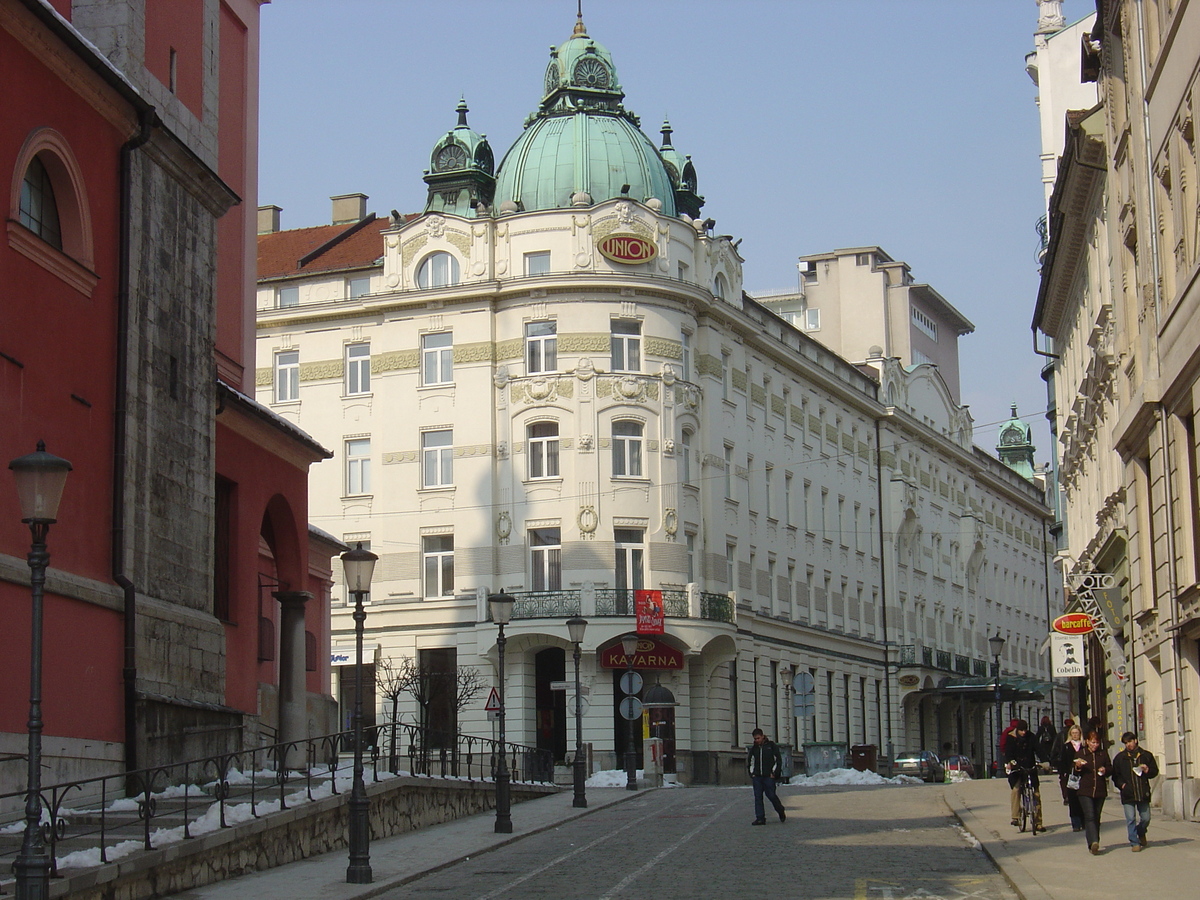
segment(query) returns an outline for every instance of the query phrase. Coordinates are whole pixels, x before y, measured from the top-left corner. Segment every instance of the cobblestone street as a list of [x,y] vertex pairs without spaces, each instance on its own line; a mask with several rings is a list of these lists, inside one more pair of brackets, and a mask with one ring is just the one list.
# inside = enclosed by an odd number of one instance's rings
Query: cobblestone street
[[547,897],[601,900],[631,896],[669,898],[743,897],[754,898],[854,898],[858,900],[902,900],[920,898],[991,900],[1016,896],[989,860],[961,830],[942,802],[941,786],[800,788],[781,786],[780,794],[789,816],[783,824],[772,815],[765,827],[752,827],[751,791],[746,787],[720,787],[654,791],[421,878],[381,896],[394,899],[437,895],[476,900]]

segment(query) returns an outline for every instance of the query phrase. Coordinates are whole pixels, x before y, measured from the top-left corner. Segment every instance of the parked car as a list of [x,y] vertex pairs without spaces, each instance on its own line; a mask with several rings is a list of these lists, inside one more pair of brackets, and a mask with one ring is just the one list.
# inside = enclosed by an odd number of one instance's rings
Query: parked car
[[943,767],[950,773],[951,779],[958,778],[972,779],[976,777],[974,764],[970,758],[964,755],[951,755],[942,760]]
[[944,781],[945,771],[944,766],[935,752],[927,750],[899,754],[896,758],[893,767],[894,774],[916,777],[931,783]]

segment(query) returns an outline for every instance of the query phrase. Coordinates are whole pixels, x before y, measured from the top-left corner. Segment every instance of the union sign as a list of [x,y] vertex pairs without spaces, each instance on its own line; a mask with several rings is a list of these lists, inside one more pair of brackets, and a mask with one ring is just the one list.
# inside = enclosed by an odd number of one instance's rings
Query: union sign
[[638,264],[654,259],[657,254],[657,248],[654,243],[639,236],[631,234],[611,234],[597,241],[596,246],[600,253],[608,259],[615,262],[625,264]]
[[1062,634],[1077,635],[1087,634],[1094,630],[1094,625],[1091,616],[1085,613],[1069,613],[1060,616],[1053,621],[1052,626],[1053,630]]

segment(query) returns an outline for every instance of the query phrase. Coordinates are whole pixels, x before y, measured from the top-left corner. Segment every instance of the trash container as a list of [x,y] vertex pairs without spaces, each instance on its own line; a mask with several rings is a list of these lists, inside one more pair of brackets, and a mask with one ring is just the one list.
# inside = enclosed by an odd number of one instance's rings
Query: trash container
[[850,756],[851,767],[859,771],[866,771],[875,772],[877,768],[877,745],[856,745],[851,747]]
[[793,748],[791,744],[777,744],[780,753],[782,766],[781,777],[781,781],[788,782],[793,774]]
[[804,744],[804,748],[806,763],[806,772],[809,776],[844,767],[847,753],[847,745],[843,742],[818,742]]

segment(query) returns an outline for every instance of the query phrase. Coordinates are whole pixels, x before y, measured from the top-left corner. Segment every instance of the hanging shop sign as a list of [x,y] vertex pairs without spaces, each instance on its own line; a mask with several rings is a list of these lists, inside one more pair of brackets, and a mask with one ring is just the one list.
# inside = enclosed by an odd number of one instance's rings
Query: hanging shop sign
[[1085,613],[1069,613],[1060,616],[1053,621],[1052,626],[1053,630],[1061,634],[1074,635],[1090,634],[1094,629],[1094,624],[1091,616]]
[[662,594],[661,590],[635,590],[636,633],[640,635],[657,634],[664,634],[664,616]]
[[614,262],[625,264],[639,264],[654,259],[657,255],[657,246],[653,242],[634,234],[609,234],[596,242],[596,247],[603,256]]
[[1054,677],[1080,677],[1084,676],[1083,636],[1078,634],[1051,633],[1051,658]]
[[[655,638],[646,636],[639,636],[637,648],[633,658],[633,668],[638,669],[683,669],[684,663],[682,652],[666,643]],[[617,642],[601,653],[600,663],[603,668],[618,669],[626,668],[629,664],[624,653],[621,642]]]

